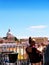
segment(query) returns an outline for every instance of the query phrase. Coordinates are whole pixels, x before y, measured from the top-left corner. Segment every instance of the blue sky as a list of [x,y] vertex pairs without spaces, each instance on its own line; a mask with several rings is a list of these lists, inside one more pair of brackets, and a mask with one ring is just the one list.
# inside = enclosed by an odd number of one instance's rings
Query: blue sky
[[22,38],[26,37],[24,38],[31,36],[32,37],[36,37],[34,36],[39,37],[37,36],[42,37],[46,37],[44,36],[49,37],[49,0],[0,0],[0,37],[6,36],[6,34],[9,28],[10,29],[11,29],[12,34],[18,38]]

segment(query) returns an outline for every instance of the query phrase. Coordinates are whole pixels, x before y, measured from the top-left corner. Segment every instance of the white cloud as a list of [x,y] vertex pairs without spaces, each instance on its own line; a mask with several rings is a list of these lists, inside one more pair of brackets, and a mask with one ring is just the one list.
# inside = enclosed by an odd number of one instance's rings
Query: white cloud
[[48,27],[44,25],[39,25],[37,26],[30,26],[29,29],[42,29]]

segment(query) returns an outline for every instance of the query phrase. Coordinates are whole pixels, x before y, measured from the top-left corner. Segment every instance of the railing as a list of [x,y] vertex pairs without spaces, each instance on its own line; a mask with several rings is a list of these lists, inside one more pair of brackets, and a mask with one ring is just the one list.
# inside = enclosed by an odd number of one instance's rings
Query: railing
[[[17,59],[17,62],[15,63],[15,65],[31,65],[29,60],[27,60],[27,55],[25,49],[26,49],[26,45],[23,45],[24,44],[16,45],[16,46],[14,45],[13,47],[11,44],[10,46],[7,45],[7,46],[4,45],[3,47],[0,47],[0,52],[3,52],[3,51],[9,51],[10,52],[10,51],[14,51],[16,53],[17,52],[18,53],[18,59]],[[1,63],[0,65],[10,65],[10,63],[9,62],[6,62],[6,64],[5,64],[5,62]],[[40,63],[36,63],[36,65],[42,65],[41,61]],[[5,57],[8,58],[7,56],[3,56]],[[34,63],[33,65],[35,65]],[[8,59],[7,59],[8,60]],[[12,65],[12,64],[11,65]]]

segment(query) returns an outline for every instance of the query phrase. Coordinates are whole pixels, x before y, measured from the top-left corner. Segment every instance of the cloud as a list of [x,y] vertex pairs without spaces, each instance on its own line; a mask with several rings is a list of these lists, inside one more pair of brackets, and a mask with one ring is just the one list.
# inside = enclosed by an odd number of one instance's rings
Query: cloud
[[44,25],[39,25],[37,26],[30,26],[29,29],[42,29],[48,27]]

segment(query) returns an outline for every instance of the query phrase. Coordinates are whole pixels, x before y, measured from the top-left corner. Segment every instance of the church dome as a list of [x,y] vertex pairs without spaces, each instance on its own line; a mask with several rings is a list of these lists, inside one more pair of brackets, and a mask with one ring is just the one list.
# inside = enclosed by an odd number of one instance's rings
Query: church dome
[[13,38],[14,37],[11,32],[10,29],[9,29],[6,36],[9,38]]

